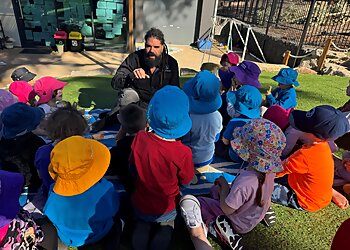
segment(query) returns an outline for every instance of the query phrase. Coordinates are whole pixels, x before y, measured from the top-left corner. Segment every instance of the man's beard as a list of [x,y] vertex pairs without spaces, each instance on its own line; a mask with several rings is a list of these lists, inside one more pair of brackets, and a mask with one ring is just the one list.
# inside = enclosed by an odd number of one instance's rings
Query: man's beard
[[[157,56],[152,52],[148,52],[150,53],[146,53],[144,57],[145,63],[149,68],[158,67],[160,64],[162,56]],[[150,56],[154,56],[155,57],[154,59],[152,58],[151,60]]]

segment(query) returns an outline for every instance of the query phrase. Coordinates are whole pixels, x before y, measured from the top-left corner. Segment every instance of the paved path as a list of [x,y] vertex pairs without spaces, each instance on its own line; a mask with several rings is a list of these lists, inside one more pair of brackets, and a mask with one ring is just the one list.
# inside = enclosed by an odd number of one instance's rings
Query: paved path
[[[31,71],[40,77],[49,75],[50,76],[59,77],[68,76],[112,74],[128,54],[124,53],[104,51],[87,51],[82,53],[64,52],[61,56],[53,54],[28,54],[21,53],[21,48],[9,49],[0,50],[0,60],[7,62],[7,66],[0,66],[0,87],[3,87],[11,83],[11,74],[13,70],[19,67],[26,67]],[[222,51],[215,47],[212,51],[210,58],[208,53],[204,53],[195,48],[185,45],[170,45],[174,50],[171,54],[178,62],[180,68],[190,68],[198,71],[202,62],[209,62],[219,63]],[[259,64],[262,70],[277,71],[284,65]],[[248,56],[247,60],[254,60],[253,57]]]

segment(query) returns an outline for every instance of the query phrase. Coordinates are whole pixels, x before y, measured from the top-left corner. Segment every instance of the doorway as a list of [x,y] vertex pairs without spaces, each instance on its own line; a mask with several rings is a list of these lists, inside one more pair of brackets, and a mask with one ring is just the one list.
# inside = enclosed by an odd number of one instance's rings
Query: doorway
[[53,35],[58,30],[64,30],[68,33],[71,31],[78,31],[82,33],[86,49],[125,49],[127,34],[126,10],[126,0],[12,0],[21,42],[23,47],[37,47],[54,45]]

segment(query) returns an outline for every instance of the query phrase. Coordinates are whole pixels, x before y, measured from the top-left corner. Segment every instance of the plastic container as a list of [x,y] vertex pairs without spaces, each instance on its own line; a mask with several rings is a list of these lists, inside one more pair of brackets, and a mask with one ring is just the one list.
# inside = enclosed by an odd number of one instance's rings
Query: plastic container
[[72,52],[81,52],[83,49],[83,45],[82,40],[83,42],[83,37],[81,33],[79,32],[73,31],[69,33],[68,39],[69,43],[69,47]]
[[56,31],[54,35],[55,43],[57,45],[64,45],[63,49],[65,50],[63,51],[67,51],[67,33],[64,31]]
[[199,50],[210,50],[212,47],[212,42],[208,39],[202,39],[197,42],[197,46]]

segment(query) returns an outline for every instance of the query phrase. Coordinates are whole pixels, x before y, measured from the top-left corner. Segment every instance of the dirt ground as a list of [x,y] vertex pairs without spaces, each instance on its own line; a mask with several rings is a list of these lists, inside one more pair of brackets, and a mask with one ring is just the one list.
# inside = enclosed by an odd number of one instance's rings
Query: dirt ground
[[[6,65],[0,67],[0,87],[4,87],[11,83],[11,74],[17,67],[26,67],[32,72],[37,74],[37,78],[44,76],[62,77],[65,76],[82,76],[95,75],[112,74],[126,57],[127,53],[104,51],[86,51],[81,53],[65,52],[61,55],[50,53],[44,53],[38,54],[33,48],[33,53],[28,53],[28,48],[24,54],[22,48],[8,49],[0,50],[0,61],[4,61]],[[178,62],[180,68],[186,68],[198,71],[203,62],[208,62],[219,63],[221,56],[224,52],[223,48],[213,47],[212,51],[200,51],[196,48],[185,45],[174,45],[169,45],[171,51],[170,53]],[[268,64],[257,62],[262,71],[277,71],[285,65]],[[247,55],[246,60],[257,61],[254,57]],[[236,51],[241,57],[243,52]]]

